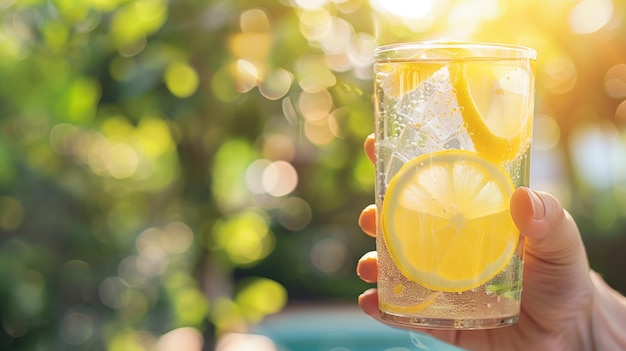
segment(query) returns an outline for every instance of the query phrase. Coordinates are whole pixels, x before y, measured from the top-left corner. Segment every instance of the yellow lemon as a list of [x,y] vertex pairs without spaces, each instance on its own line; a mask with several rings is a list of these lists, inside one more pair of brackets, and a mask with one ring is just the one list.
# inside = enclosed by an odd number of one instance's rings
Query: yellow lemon
[[440,290],[431,293],[421,302],[417,304],[406,306],[401,306],[388,303],[384,301],[380,302],[380,308],[386,311],[397,313],[415,313],[420,311],[432,305],[441,294]]
[[445,52],[452,61],[427,61],[423,59],[383,62],[377,63],[377,83],[387,97],[396,99],[414,90],[436,72],[447,65],[452,86],[456,92],[458,102],[468,134],[472,140],[475,150],[484,157],[499,163],[509,162],[522,155],[529,148],[532,136],[533,102],[534,96],[532,72],[535,64],[530,62],[528,67],[512,66],[505,61],[497,62],[490,60],[473,60],[464,58],[470,53],[464,49],[451,49]]
[[383,201],[381,216],[384,237],[391,256],[399,269],[406,277],[427,288],[438,291],[455,292],[469,290],[485,283],[505,268],[516,250],[519,234],[510,216],[509,201],[514,188],[505,168],[471,151],[457,150],[446,150],[422,155],[406,163],[391,180]]
[[529,148],[532,137],[533,101],[534,96],[533,89],[532,72],[533,66],[525,67],[513,67],[504,63],[498,65],[492,61],[460,61],[451,65],[450,70],[451,78],[468,132],[478,153],[494,162],[503,163],[511,161],[523,154]]
[[376,63],[377,67],[376,69],[377,75],[375,78],[378,84],[382,89],[385,96],[396,99],[416,89],[420,83],[424,81],[440,68],[445,66],[441,63],[427,63],[423,62],[419,63],[410,61],[394,62],[388,62]]
[[[437,71],[449,64],[449,58],[455,59],[464,57],[470,52],[466,49],[460,48],[441,48],[431,53],[432,58],[422,57],[418,53],[413,57],[406,59],[390,59],[386,61],[377,62],[375,71],[377,72],[376,80],[379,86],[382,88],[385,95],[395,99],[415,90],[418,86],[429,78]],[[439,40],[438,43],[443,44],[453,44],[455,41]]]

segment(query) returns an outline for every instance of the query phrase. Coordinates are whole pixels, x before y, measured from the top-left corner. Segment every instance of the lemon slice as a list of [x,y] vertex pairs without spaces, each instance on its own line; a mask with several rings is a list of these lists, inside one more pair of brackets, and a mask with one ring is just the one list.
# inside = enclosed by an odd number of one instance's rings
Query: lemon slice
[[[383,89],[385,95],[395,99],[415,90],[419,85],[433,75],[434,73],[447,65],[449,61],[435,58],[429,61],[427,57],[420,57],[418,52],[415,56],[405,59],[391,59],[385,62],[377,62],[375,71],[377,72],[376,78]],[[453,59],[459,59],[467,55],[469,50],[461,48],[441,48],[436,51],[440,53],[434,57],[445,57]],[[438,43],[443,44],[453,44],[455,41],[443,40],[439,40]]]
[[532,136],[533,98],[534,100],[532,73],[534,66],[532,61],[528,67],[512,66],[504,61],[483,60],[485,61],[465,59],[469,54],[469,50],[457,48],[445,51],[453,62],[430,62],[417,58],[402,62],[394,61],[376,63],[377,81],[386,96],[393,99],[397,99],[413,91],[436,72],[447,65],[449,69],[452,86],[456,93],[458,105],[466,125],[466,130],[474,145],[475,150],[484,157],[498,163],[507,163],[524,154],[530,145]]
[[396,99],[401,97],[406,94],[415,90],[419,84],[435,73],[436,71],[444,66],[442,63],[419,63],[408,61],[402,62],[391,62],[377,63],[377,74],[376,78],[382,88],[385,95],[391,98]]
[[472,151],[456,150],[446,150],[422,155],[406,163],[390,181],[382,206],[381,218],[384,238],[391,256],[399,269],[406,277],[429,289],[448,292],[456,292],[468,290],[483,284],[500,272],[508,263],[516,250],[519,234],[510,215],[509,200],[514,188],[505,169]]
[[441,294],[441,291],[436,291],[429,294],[424,300],[419,303],[413,305],[403,306],[393,304],[383,301],[379,302],[381,309],[394,313],[415,313],[423,310],[432,305]]
[[531,87],[533,83],[531,72],[526,69],[496,63],[489,61],[466,61],[452,64],[450,70],[459,105],[462,109],[463,118],[467,126],[467,131],[473,141],[475,150],[484,157],[498,163],[510,162],[521,155],[529,148],[532,137],[533,95]]

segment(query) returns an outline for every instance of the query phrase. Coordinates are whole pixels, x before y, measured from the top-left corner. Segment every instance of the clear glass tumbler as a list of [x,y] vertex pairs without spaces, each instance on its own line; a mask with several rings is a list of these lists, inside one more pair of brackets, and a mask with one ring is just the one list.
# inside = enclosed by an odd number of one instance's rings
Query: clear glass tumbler
[[392,323],[433,328],[481,329],[511,325],[518,320],[522,287],[524,242],[510,216],[509,203],[514,188],[528,185],[534,102],[534,71],[536,52],[529,48],[505,44],[456,41],[435,41],[431,42],[397,44],[380,47],[375,52],[375,64],[376,203],[378,212],[377,247],[379,263],[378,288],[382,318]]

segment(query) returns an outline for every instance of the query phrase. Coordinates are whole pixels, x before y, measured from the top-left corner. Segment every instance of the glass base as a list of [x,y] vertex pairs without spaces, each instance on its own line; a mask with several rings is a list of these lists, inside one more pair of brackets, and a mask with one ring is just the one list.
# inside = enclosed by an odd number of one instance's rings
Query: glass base
[[510,316],[495,318],[446,318],[424,317],[413,317],[397,315],[386,312],[381,312],[381,318],[388,323],[401,327],[417,327],[431,329],[463,329],[467,330],[484,329],[490,329],[508,326],[515,324],[519,320],[519,315]]

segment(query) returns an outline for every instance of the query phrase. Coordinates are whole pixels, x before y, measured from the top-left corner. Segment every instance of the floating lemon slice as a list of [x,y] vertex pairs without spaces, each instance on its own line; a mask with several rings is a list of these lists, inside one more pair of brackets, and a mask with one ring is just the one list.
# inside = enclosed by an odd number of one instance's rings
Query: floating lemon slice
[[382,310],[388,311],[394,313],[414,313],[419,312],[423,310],[432,305],[441,294],[441,291],[436,291],[429,294],[424,300],[419,303],[413,305],[409,305],[403,306],[391,304],[383,301],[379,303]]
[[441,63],[426,63],[422,62],[418,63],[409,61],[393,62],[377,63],[377,74],[376,78],[382,88],[385,95],[391,98],[396,99],[416,89],[419,84],[435,73],[439,69],[445,66]]
[[[420,57],[418,52],[414,57],[402,60],[398,59],[385,62],[376,62],[377,79],[385,95],[395,99],[413,91],[436,72],[447,65],[450,61],[433,58],[435,59],[430,60],[426,57]],[[461,58],[467,55],[469,50],[461,48],[443,48],[438,50],[439,54],[433,56],[452,58]],[[451,44],[455,41],[440,40],[439,43],[446,43]]]
[[447,49],[446,54],[453,62],[426,61],[418,58],[411,61],[377,63],[377,80],[385,95],[393,99],[397,99],[413,91],[436,72],[447,65],[449,69],[450,77],[468,134],[472,140],[475,150],[484,157],[498,163],[509,162],[522,155],[529,148],[532,136],[533,102],[532,77],[533,63],[526,67],[511,66],[504,61],[500,62],[464,59],[469,55],[468,49]]
[[522,155],[529,148],[532,137],[532,103],[533,95],[531,87],[533,83],[530,72],[526,69],[504,65],[498,65],[490,61],[464,61],[451,64],[450,68],[451,80],[456,91],[458,103],[462,108],[463,119],[467,126],[467,131],[474,144],[475,150],[484,157],[498,163],[504,163],[509,162]]
[[429,289],[448,292],[457,292],[471,289],[487,282],[504,268],[513,256],[518,242],[518,232],[510,215],[509,200],[514,188],[506,170],[501,166],[488,160],[474,152],[459,150],[446,150],[423,155],[406,163],[392,179],[388,187],[382,207],[382,219],[383,234],[391,256],[399,269],[406,277]]

